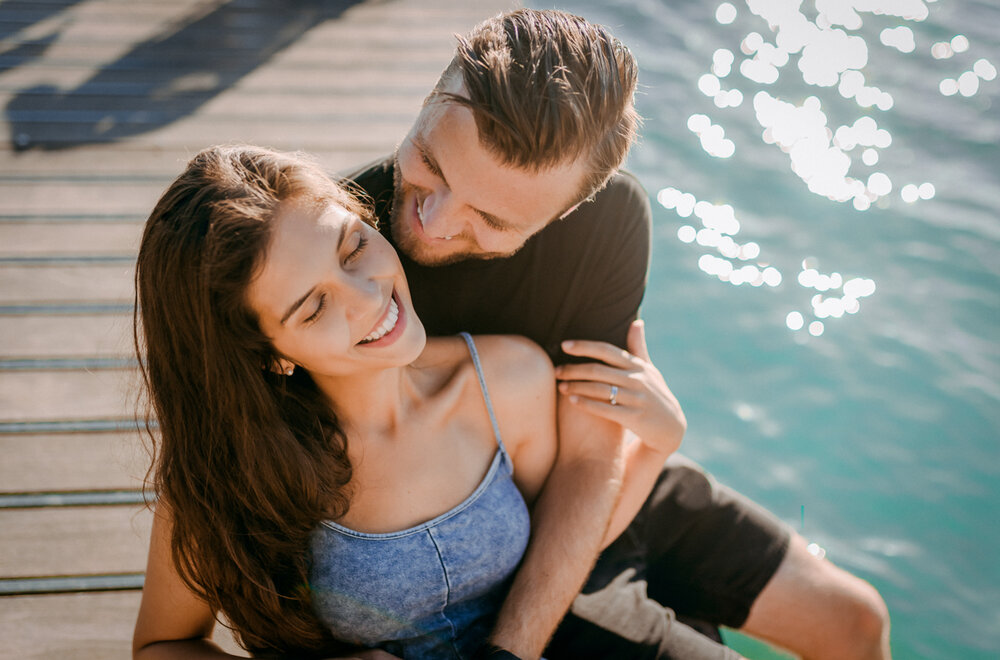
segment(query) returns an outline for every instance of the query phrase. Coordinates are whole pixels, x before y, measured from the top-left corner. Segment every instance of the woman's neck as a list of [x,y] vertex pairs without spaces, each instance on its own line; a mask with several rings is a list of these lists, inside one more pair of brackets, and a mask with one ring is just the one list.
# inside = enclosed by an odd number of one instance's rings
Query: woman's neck
[[417,397],[412,375],[412,366],[402,366],[352,374],[348,376],[313,376],[318,388],[326,395],[345,430],[350,436],[391,435],[403,424]]

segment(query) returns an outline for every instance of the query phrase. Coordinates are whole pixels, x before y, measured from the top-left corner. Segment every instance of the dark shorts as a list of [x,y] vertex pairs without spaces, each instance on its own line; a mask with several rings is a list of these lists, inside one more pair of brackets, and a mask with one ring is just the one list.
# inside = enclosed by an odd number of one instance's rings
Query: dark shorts
[[544,656],[552,660],[566,658],[734,658],[739,656],[719,643],[717,625],[739,628],[745,621],[753,603],[777,569],[789,547],[790,529],[761,507],[732,490],[715,482],[695,463],[676,454],[668,460],[648,500],[627,530],[602,553],[585,587],[560,626]]

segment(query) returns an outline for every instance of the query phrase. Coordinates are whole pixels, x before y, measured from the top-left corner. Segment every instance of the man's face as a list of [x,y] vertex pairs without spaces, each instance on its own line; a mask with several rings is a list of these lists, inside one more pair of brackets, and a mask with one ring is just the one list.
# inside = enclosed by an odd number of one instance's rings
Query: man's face
[[[391,222],[392,235],[399,249],[422,265],[442,265],[472,258],[485,259],[509,256],[521,248],[530,236],[571,210],[577,202],[588,167],[582,159],[535,172],[502,164],[480,144],[473,113],[460,104],[431,101],[425,105],[410,132],[396,150],[395,191]],[[461,85],[446,90],[461,93]]]

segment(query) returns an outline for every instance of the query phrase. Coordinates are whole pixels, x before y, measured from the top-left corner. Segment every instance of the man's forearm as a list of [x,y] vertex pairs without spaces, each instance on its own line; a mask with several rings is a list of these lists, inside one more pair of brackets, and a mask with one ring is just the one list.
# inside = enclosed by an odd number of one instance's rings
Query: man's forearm
[[499,615],[490,641],[522,658],[538,658],[556,628],[584,584],[603,545],[609,523],[621,490],[623,464],[621,428],[602,420],[590,418],[589,442],[597,432],[605,436],[588,451],[576,452],[576,447],[562,444],[578,442],[581,438],[563,434],[563,424],[560,429],[560,455],[534,507],[532,518],[532,534],[527,551]]
[[611,544],[630,524],[645,502],[663,469],[664,463],[671,453],[649,447],[632,434],[632,441],[625,447],[624,454],[623,486],[605,536],[602,549]]

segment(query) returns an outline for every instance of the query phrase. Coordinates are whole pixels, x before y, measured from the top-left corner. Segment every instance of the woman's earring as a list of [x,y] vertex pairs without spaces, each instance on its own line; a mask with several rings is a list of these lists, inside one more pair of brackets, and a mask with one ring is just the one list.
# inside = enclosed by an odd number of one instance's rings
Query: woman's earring
[[294,371],[294,366],[290,366],[285,370],[284,374],[287,376],[292,376]]

